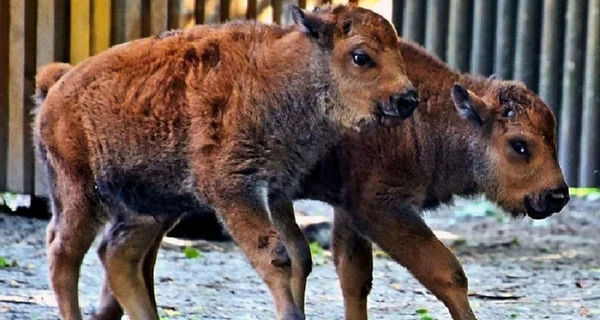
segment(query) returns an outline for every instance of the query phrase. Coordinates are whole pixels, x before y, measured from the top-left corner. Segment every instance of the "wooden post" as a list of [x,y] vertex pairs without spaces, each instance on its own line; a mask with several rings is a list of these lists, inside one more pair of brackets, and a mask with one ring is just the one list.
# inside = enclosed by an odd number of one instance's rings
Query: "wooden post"
[[542,41],[540,71],[539,82],[539,92],[541,97],[550,107],[557,117],[560,103],[562,64],[564,43],[563,39],[564,35],[564,14],[566,7],[566,2],[562,0],[544,0],[544,14],[542,30]]
[[476,1],[474,3],[473,43],[470,65],[470,69],[472,73],[488,76],[493,73],[494,32],[495,22],[495,9],[496,9],[494,1],[482,0]]
[[403,36],[403,22],[404,18],[403,14],[404,8],[405,5],[404,0],[397,0],[392,2],[392,22],[394,25],[396,29],[399,36]]
[[428,0],[426,23],[426,28],[425,47],[434,53],[443,60],[446,60],[447,40],[448,33],[449,1],[447,0]]
[[513,77],[514,56],[515,44],[514,37],[516,30],[516,16],[517,0],[498,0],[496,32],[495,58],[494,73],[498,76],[504,79],[512,79]]
[[[59,11],[62,9],[55,1],[40,1],[37,10],[37,46],[36,63],[37,69],[46,64],[59,60],[58,53],[57,47],[65,45],[63,35],[57,34],[57,21],[56,17],[60,15]],[[43,171],[37,158],[34,162],[35,170],[35,184],[34,193],[38,196],[46,196],[46,186],[43,177]]]
[[129,0],[125,1],[114,1],[112,8],[112,40],[113,44],[118,44],[142,37],[142,15],[141,11],[142,5],[141,0]]
[[11,43],[9,38],[10,18],[10,7],[9,0],[0,0],[0,191],[3,191],[7,189],[7,172],[8,150],[8,123],[9,119],[8,115],[9,109],[9,79],[8,75],[9,65],[9,48]]
[[[168,30],[169,22],[169,4],[167,0],[154,0],[150,2],[150,35],[156,36]],[[203,19],[205,14],[202,14]],[[204,10],[204,7],[201,8]]]
[[257,15],[257,0],[248,0],[247,5],[246,19],[256,19]]
[[517,28],[517,37],[515,53],[515,71],[514,76],[516,80],[521,80],[531,89],[537,91],[537,86],[539,59],[540,37],[540,4],[539,0],[528,0],[526,1],[519,1],[518,9]]
[[561,107],[559,133],[559,161],[568,184],[572,186],[578,186],[579,147],[580,139],[581,113],[585,45],[586,7],[584,1],[568,1],[565,52],[565,61],[563,67],[563,80],[562,89],[563,93]]
[[8,116],[9,124],[7,174],[7,190],[14,192],[28,194],[34,193],[34,155],[31,136],[31,119],[29,115],[32,105],[30,96],[34,93],[34,80],[36,68],[36,62],[35,58],[36,46],[37,1],[10,1],[9,44],[9,66],[8,70],[9,80],[9,111]]
[[109,48],[111,45],[111,4],[111,0],[93,0],[92,21],[91,26],[90,53],[93,55]]
[[91,28],[90,24],[91,20],[91,0],[80,0],[76,1],[72,1],[70,9],[70,22],[71,26],[70,31],[70,57],[69,59],[71,63],[76,64],[82,60],[90,56],[91,52],[90,49],[91,47],[90,42]]
[[425,31],[426,9],[426,2],[421,0],[406,0],[404,10],[404,17],[402,27],[402,33],[404,38],[414,41],[418,43],[423,44],[425,39]]
[[579,177],[579,186],[584,187],[600,187],[600,0],[590,0],[588,8],[588,18],[585,73],[585,93],[583,107],[581,149],[580,155],[581,159],[581,163]]
[[[196,0],[195,3],[194,13],[195,19],[195,23],[198,24],[203,24],[205,19],[205,1],[203,0]],[[249,2],[254,1],[254,2],[257,0],[249,0]],[[257,5],[253,6],[256,7],[256,6]]]
[[125,10],[126,15],[125,18],[125,41],[129,41],[140,38],[142,35],[142,13],[141,9],[142,5],[140,0],[127,0]]
[[471,0],[450,0],[449,34],[448,37],[447,62],[453,67],[461,71],[465,72],[469,70],[469,56],[471,45],[472,13]]
[[220,14],[219,18],[221,22],[225,22],[225,21],[229,20],[229,16],[230,0],[221,0],[220,3],[220,8],[219,12]]
[[273,9],[273,22],[279,24],[281,24],[282,18],[282,1],[280,0],[271,0]]

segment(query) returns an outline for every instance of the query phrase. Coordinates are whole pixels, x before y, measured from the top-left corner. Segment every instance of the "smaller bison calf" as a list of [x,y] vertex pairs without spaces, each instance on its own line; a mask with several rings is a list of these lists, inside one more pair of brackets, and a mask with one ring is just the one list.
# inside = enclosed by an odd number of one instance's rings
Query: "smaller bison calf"
[[98,251],[106,277],[95,319],[118,319],[126,311],[132,319],[158,319],[153,284],[153,269],[162,236],[185,214],[200,214],[216,212],[272,292],[278,319],[304,319],[304,295],[306,280],[312,265],[309,247],[294,219],[292,201],[299,190],[299,182],[346,129],[380,124],[390,125],[411,114],[417,103],[416,94],[406,76],[395,30],[384,18],[368,10],[353,6],[337,6],[306,13],[295,6],[293,13],[295,25],[283,27],[252,22],[237,22],[173,32],[116,46],[69,69],[64,65],[52,65],[41,70],[37,78],[39,99],[43,101],[35,117],[34,133],[38,156],[46,170],[50,191],[53,216],[47,230],[48,255],[50,278],[62,319],[81,319],[77,292],[79,271],[84,255],[101,229],[109,224]]
[[349,134],[317,167],[306,184],[306,198],[315,198],[332,204],[335,209],[332,243],[334,259],[343,294],[346,320],[367,320],[367,298],[372,284],[372,241],[407,269],[429,290],[445,304],[455,320],[475,320],[467,295],[467,278],[459,262],[451,251],[439,241],[421,218],[421,211],[451,203],[453,196],[483,195],[517,218],[526,214],[535,219],[545,218],[561,210],[569,200],[569,191],[556,157],[556,122],[551,110],[540,98],[520,83],[457,73],[437,58],[415,44],[401,41],[400,45],[409,78],[418,89],[421,105],[410,119],[393,128],[384,128]]

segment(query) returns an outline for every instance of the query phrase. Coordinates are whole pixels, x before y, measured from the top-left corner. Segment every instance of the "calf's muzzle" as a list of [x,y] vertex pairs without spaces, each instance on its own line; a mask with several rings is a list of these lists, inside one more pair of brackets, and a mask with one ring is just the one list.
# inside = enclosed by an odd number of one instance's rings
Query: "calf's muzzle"
[[405,119],[411,116],[419,103],[418,95],[416,90],[411,88],[400,93],[393,94],[389,97],[388,101],[381,101],[377,103],[377,107],[382,116],[387,117],[392,117],[396,118]]
[[567,185],[564,183],[557,188],[546,190],[540,193],[527,196],[525,202],[528,212],[527,212],[530,217],[534,219],[544,219],[562,210],[566,205],[570,199],[569,190]]

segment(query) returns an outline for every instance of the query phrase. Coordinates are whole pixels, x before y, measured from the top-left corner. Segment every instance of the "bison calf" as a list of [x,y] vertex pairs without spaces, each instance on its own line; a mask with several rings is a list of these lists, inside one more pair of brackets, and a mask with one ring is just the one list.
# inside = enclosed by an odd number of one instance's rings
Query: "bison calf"
[[51,65],[40,71],[38,78],[38,94],[43,101],[35,117],[34,134],[38,156],[46,170],[51,197],[53,217],[47,229],[48,255],[50,278],[63,319],[81,319],[77,292],[79,271],[84,255],[101,229],[109,224],[98,251],[107,275],[95,319],[117,319],[126,311],[132,319],[158,319],[153,288],[153,269],[161,238],[184,214],[202,214],[215,211],[268,286],[274,298],[277,318],[303,319],[305,283],[312,264],[308,245],[294,220],[292,201],[299,190],[299,182],[347,128],[367,127],[374,124],[395,124],[396,119],[408,117],[416,106],[416,95],[406,76],[395,30],[384,18],[368,10],[353,6],[337,6],[306,13],[295,6],[293,13],[295,26],[282,27],[250,22],[237,22],[177,31],[116,46],[69,69],[66,65]]
[[409,78],[418,89],[421,105],[412,117],[395,128],[371,130],[360,134],[350,133],[320,164],[305,185],[307,198],[320,199],[335,206],[335,218],[332,242],[334,259],[344,298],[345,320],[367,319],[367,297],[371,288],[373,266],[371,244],[375,243],[409,271],[448,307],[453,319],[460,320],[475,319],[467,298],[467,278],[455,255],[439,241],[420,216],[421,211],[451,203],[453,196],[469,196],[482,194],[514,216],[528,215],[535,219],[545,218],[562,209],[569,200],[569,193],[556,157],[556,121],[548,106],[521,83],[456,73],[440,60],[416,45],[401,40],[400,46]]

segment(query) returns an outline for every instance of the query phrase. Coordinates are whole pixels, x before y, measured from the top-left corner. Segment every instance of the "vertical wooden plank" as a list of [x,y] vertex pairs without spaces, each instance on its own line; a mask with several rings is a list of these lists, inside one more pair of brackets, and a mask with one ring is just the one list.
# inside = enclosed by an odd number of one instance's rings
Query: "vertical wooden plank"
[[498,0],[496,31],[494,73],[498,76],[504,79],[512,79],[513,75],[514,58],[516,25],[517,0]]
[[111,34],[110,27],[111,29],[111,0],[93,0],[92,5],[93,5],[91,31],[91,48],[90,50],[92,55],[100,52],[109,48],[111,40],[110,38]]
[[190,2],[183,0],[168,0],[169,6],[169,14],[168,29],[181,29],[185,28],[194,24],[195,20],[195,14],[194,9],[190,6]]
[[228,14],[229,20],[244,19],[246,16],[248,12],[248,6],[249,4],[247,0],[242,0],[244,1],[230,1]]
[[399,36],[403,36],[403,22],[404,18],[403,14],[404,8],[404,0],[396,0],[398,1],[393,1],[392,6],[392,22],[396,29]]
[[[218,23],[219,21],[219,12],[220,0],[205,0],[204,3],[204,23]],[[269,2],[269,0],[258,0],[260,3]],[[260,14],[260,10],[257,10],[257,14]]]
[[221,0],[220,3],[219,14],[219,18],[221,22],[224,22],[229,20],[229,16],[230,0]]
[[585,71],[585,90],[583,108],[581,150],[580,154],[581,162],[579,177],[579,186],[584,187],[600,187],[600,0],[590,0],[588,8],[588,18]]
[[90,41],[91,29],[90,25],[91,19],[91,0],[79,0],[77,1],[71,1],[70,14],[70,20],[71,24],[70,33],[70,59],[71,63],[75,64],[90,56]]
[[[246,19],[256,19],[257,15],[257,0],[248,0],[248,3],[246,15]],[[302,6],[299,7],[303,8]]]
[[473,73],[487,76],[493,73],[494,32],[495,24],[495,11],[496,9],[494,1],[487,1],[475,0],[474,5],[473,41],[473,46],[471,55],[470,66],[471,73]]
[[405,38],[424,45],[425,39],[425,11],[427,3],[421,0],[406,0],[404,4],[404,19],[402,22],[402,36]]
[[421,44],[424,44],[425,36],[426,5],[426,2],[421,0],[406,0],[404,10],[404,17],[402,27],[402,33],[404,38],[414,41]]
[[68,62],[70,53],[70,7],[69,0],[54,0],[55,8],[54,15],[55,13],[55,35],[56,33],[55,42],[55,58],[57,61]]
[[8,117],[9,121],[7,186],[7,190],[19,193],[32,194],[34,190],[34,160],[31,136],[29,111],[32,106],[30,98],[34,91],[34,78],[36,69],[35,60],[36,45],[37,1],[10,1],[9,62],[9,110]]
[[[205,19],[205,1],[203,0],[196,0],[195,3],[194,13],[195,19],[196,24],[203,24]],[[253,1],[255,3],[254,5],[254,9],[256,9],[256,0],[249,0],[249,2]]]
[[280,0],[271,0],[272,5],[273,9],[273,22],[277,24],[281,24],[282,16],[282,1]]
[[523,82],[532,90],[537,91],[537,87],[540,45],[540,19],[541,15],[540,6],[540,0],[529,0],[525,1],[519,1],[517,23],[517,34],[515,54],[515,63],[514,78]]
[[142,35],[142,5],[141,0],[127,0],[125,22],[125,40],[129,41],[140,38]]
[[446,58],[448,28],[449,6],[449,0],[428,0],[427,5],[426,30],[425,43],[425,47],[443,60],[447,59]]
[[152,2],[154,1],[148,0],[142,0],[141,3],[141,25],[142,29],[141,31],[142,37],[147,37],[153,35],[152,32]]
[[128,0],[126,1],[114,1],[112,5],[111,15],[112,27],[111,31],[112,37],[112,44],[118,44],[142,37],[143,24],[142,23],[142,16],[141,12],[142,4],[141,0]]
[[[38,69],[42,66],[55,61],[57,51],[55,47],[57,45],[56,41],[56,22],[55,20],[57,8],[55,1],[40,1],[37,10],[37,44],[36,65]],[[43,173],[39,161],[34,160],[35,169],[34,173],[35,177],[34,193],[38,196],[46,196],[46,186],[43,180]]]
[[[150,5],[150,35],[158,35],[167,30],[169,17],[168,13],[168,0],[151,0]],[[201,0],[196,2],[202,2]],[[202,17],[203,20],[203,14]]]
[[564,44],[564,26],[566,3],[564,0],[544,0],[544,11],[542,29],[542,43],[540,59],[539,93],[541,97],[550,107],[557,116],[560,102],[561,81],[563,52]]
[[447,62],[453,67],[461,71],[465,72],[469,70],[469,56],[471,45],[472,13],[472,2],[469,0],[450,0],[450,7],[449,28],[447,57]]
[[563,92],[560,115],[559,138],[559,161],[568,184],[574,186],[578,185],[579,148],[580,140],[581,114],[585,44],[586,8],[586,1],[568,1],[565,52],[565,61],[563,67],[563,82],[562,86]]
[[3,191],[7,189],[7,172],[8,150],[8,123],[9,119],[8,115],[9,109],[9,80],[8,76],[9,62],[9,54],[10,42],[9,38],[10,18],[10,9],[9,0],[0,0],[0,191]]
[[55,27],[56,26],[55,17],[56,6],[54,1],[40,1],[37,10],[37,45],[36,64],[38,68],[41,66],[54,61],[55,59],[55,40],[56,36]]

